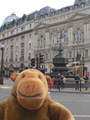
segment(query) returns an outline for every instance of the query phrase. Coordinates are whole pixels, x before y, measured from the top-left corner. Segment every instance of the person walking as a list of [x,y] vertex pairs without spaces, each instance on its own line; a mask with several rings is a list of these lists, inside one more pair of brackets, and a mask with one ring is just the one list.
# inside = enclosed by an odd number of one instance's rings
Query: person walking
[[66,80],[65,76],[63,76],[63,88],[65,88],[65,84]]
[[61,82],[61,76],[62,75],[58,74],[58,89],[60,92]]
[[79,90],[80,85],[79,84],[80,78],[78,74],[76,74],[75,79],[75,90]]
[[89,78],[87,74],[86,75],[84,78],[85,84],[85,90],[88,90],[88,86]]

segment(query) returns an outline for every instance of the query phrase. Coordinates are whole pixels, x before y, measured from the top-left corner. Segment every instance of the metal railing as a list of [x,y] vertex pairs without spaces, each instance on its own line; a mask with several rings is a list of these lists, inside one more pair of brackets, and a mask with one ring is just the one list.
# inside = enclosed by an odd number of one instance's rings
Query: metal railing
[[90,87],[90,79],[88,80],[81,79],[81,80],[70,79],[66,79],[65,84],[64,82],[65,87],[63,89],[63,80],[60,80],[58,85],[58,79],[54,79],[56,80],[52,80],[54,81],[52,82],[51,83],[49,86],[50,91],[54,91],[52,90],[56,91],[54,90],[63,91],[68,91],[69,88],[69,92],[71,89],[71,93],[73,89],[73,93],[75,91],[76,93],[75,89],[76,85],[76,81],[77,83],[78,81],[79,89],[78,91],[82,92],[82,88],[84,92],[86,86],[85,85],[86,81],[87,83],[88,90],[87,88],[88,93],[90,90],[89,91]]

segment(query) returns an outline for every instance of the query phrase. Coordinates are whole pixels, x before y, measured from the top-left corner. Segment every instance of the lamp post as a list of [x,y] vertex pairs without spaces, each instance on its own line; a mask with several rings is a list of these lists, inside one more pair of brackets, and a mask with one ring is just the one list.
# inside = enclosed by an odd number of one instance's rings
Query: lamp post
[[0,84],[3,84],[3,57],[4,49],[4,45],[2,45],[0,50],[1,50],[2,52],[1,56],[2,54],[1,61],[1,73]]

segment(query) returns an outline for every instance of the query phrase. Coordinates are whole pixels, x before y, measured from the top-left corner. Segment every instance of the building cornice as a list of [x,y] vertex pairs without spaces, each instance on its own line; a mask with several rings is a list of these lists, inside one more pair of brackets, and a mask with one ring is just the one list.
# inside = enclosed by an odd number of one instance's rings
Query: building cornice
[[33,31],[33,29],[29,29],[31,30],[24,31],[10,36],[6,37],[2,39],[0,39],[0,41],[6,40],[14,37],[28,33]]

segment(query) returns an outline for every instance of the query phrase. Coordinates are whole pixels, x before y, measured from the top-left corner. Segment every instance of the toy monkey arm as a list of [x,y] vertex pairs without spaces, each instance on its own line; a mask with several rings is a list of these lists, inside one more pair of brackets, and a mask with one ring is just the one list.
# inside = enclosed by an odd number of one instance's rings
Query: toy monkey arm
[[50,116],[52,120],[75,120],[73,116],[69,110],[62,105],[56,102],[54,104],[53,102],[50,106]]
[[7,101],[5,100],[6,101],[0,102],[0,120],[4,120],[4,117],[6,105]]

